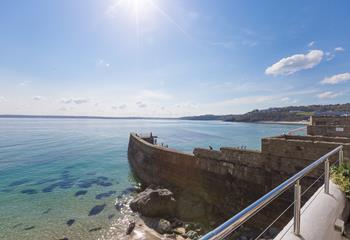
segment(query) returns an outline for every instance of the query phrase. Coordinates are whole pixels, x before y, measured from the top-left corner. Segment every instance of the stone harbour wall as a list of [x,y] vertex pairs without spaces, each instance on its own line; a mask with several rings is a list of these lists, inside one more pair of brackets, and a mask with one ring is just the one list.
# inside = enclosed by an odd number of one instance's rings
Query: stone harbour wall
[[350,126],[350,117],[346,117],[328,116],[312,116],[310,121],[312,126]]
[[173,190],[178,188],[178,192],[196,195],[207,204],[208,215],[215,216],[220,222],[245,207],[254,200],[256,200],[266,192],[266,184],[265,186],[266,173],[263,168],[263,163],[261,157],[261,153],[257,151],[248,151],[231,148],[223,148],[219,151],[196,148],[193,154],[189,154],[183,153],[167,148],[150,144],[137,137],[134,133],[130,137],[128,153],[129,161],[136,177],[146,185],[158,185],[168,187]]
[[[145,186],[152,184],[167,187],[179,195],[196,195],[201,201],[200,206],[207,210],[206,215],[201,217],[208,219],[213,218],[220,222],[240,211],[291,176],[339,145],[344,145],[344,161],[350,161],[350,139],[339,137],[335,138],[318,136],[283,136],[271,137],[262,139],[262,151],[245,150],[223,147],[218,150],[195,148],[192,154],[183,153],[172,149],[163,147],[146,142],[135,134],[130,135],[128,154],[129,161],[134,173]],[[281,213],[291,203],[293,188],[284,194],[255,217],[254,226],[262,226]],[[322,165],[302,180],[302,189],[305,189],[323,173]],[[280,222],[281,226],[289,221],[291,213],[287,213]],[[311,196],[318,186],[317,183],[307,196]],[[184,217],[191,219],[190,215]],[[335,157],[330,160],[336,161]]]
[[316,135],[334,137],[350,137],[350,117],[343,117],[321,116],[313,116],[310,121],[311,125],[307,126],[307,134],[310,135]]

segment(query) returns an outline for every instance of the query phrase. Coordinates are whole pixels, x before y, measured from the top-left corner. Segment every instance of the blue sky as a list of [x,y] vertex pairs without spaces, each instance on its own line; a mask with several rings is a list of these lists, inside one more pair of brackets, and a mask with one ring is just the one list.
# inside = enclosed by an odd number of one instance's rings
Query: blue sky
[[350,1],[300,1],[170,0],[37,0],[19,1],[15,0],[1,2],[0,18],[0,114],[28,114],[173,117],[186,115],[242,113],[254,109],[292,105],[339,103],[349,102],[350,84]]

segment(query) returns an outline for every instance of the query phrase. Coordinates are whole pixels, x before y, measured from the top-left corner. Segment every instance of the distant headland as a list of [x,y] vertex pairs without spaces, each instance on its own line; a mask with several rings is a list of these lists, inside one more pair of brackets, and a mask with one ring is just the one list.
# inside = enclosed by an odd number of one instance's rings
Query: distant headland
[[160,120],[200,120],[209,121],[211,120],[233,122],[261,122],[265,123],[280,122],[288,123],[293,122],[301,123],[308,120],[310,116],[327,115],[350,115],[350,103],[346,103],[344,104],[312,105],[304,106],[292,106],[271,108],[259,110],[257,109],[251,111],[243,114],[238,114],[216,115],[210,114],[194,116],[177,117],[144,117],[140,116],[124,117],[94,116],[81,116],[59,115],[24,115],[8,114],[0,115],[0,118],[47,118],[70,119],[130,119]]

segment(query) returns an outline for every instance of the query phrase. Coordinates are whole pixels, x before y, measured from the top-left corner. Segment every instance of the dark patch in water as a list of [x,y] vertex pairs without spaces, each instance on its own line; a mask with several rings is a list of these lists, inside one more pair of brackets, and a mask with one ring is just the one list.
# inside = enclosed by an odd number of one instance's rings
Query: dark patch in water
[[70,219],[65,223],[69,226],[71,226],[75,221],[75,219]]
[[110,191],[108,192],[103,193],[96,195],[95,199],[96,198],[97,199],[101,199],[109,197],[117,192],[115,191]]
[[79,190],[81,191],[77,191],[75,194],[76,197],[83,195],[84,195],[88,192],[85,190]]
[[97,205],[92,208],[89,213],[89,217],[90,216],[96,215],[102,212],[106,205],[107,204],[102,204],[104,205]]
[[35,228],[35,226],[31,226],[29,227],[23,229],[25,230],[30,230]]
[[45,214],[49,213],[52,209],[50,208],[48,209],[47,210],[42,213]]
[[80,180],[78,184],[79,187],[82,188],[89,188],[98,181],[94,180],[96,179],[87,179],[85,180]]
[[58,183],[54,183],[48,186],[43,189],[42,188],[42,192],[46,193],[51,192],[57,187],[60,185]]
[[78,186],[81,188],[90,188],[93,184],[97,184],[96,185],[105,187],[110,186],[113,184],[110,182],[105,181],[97,178],[98,179],[89,179],[81,180],[78,182]]
[[3,189],[2,192],[7,193],[13,192],[12,191],[12,189]]
[[100,176],[96,178],[103,181],[107,181],[108,179],[109,178],[104,176]]
[[55,182],[53,181],[59,180],[55,178],[53,179],[43,179],[39,180],[32,185],[40,185],[45,184],[51,182]]
[[33,189],[24,189],[26,190],[22,190],[21,193],[32,195],[33,194],[37,194],[37,190]]
[[17,224],[12,227],[13,229],[18,227],[22,225],[23,225],[23,223],[19,223]]
[[63,238],[58,239],[60,240],[69,240],[69,238],[65,237]]
[[101,227],[95,227],[97,228],[90,229],[89,232],[98,231],[102,229]]
[[131,187],[124,189],[121,194],[120,196],[125,195],[136,192],[138,189],[135,187]]
[[97,175],[96,174],[96,172],[89,172],[87,173],[86,174],[86,175],[91,176]]
[[75,180],[68,178],[66,179],[64,179],[60,181],[57,183],[60,188],[63,189],[67,189],[73,187]]
[[8,185],[9,186],[17,186],[30,182],[30,180],[28,179],[21,179],[23,180],[18,180],[13,182]]
[[110,182],[105,182],[101,181],[103,182],[97,182],[97,185],[105,187],[114,185]]
[[108,217],[109,221],[110,220],[116,215],[114,214],[110,214]]

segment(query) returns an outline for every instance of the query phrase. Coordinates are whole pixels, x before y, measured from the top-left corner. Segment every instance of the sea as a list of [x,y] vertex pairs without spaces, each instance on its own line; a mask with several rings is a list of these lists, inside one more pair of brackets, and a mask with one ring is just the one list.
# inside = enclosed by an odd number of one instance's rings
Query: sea
[[58,118],[0,118],[0,239],[13,240],[41,240],[120,239],[127,226],[128,215],[133,214],[122,204],[132,197],[138,186],[131,173],[127,157],[128,140],[130,132],[149,133],[158,136],[158,142],[181,151],[190,152],[196,147],[219,149],[222,146],[260,150],[261,144],[261,137],[279,135],[301,126],[295,125],[223,122],[219,121],[158,120],[118,119],[80,119]]

